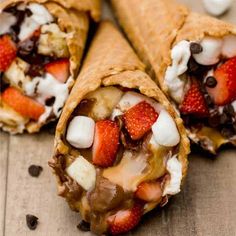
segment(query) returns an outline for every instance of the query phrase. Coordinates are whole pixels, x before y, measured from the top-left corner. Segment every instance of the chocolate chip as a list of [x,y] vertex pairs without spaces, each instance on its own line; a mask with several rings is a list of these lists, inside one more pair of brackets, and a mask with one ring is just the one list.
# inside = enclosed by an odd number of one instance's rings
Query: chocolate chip
[[219,113],[217,111],[213,111],[215,112],[210,113],[210,117],[208,118],[208,122],[211,127],[215,127],[219,126],[221,121],[221,117]]
[[55,97],[50,97],[52,98],[47,99],[45,103],[47,106],[52,106],[53,105],[55,101]]
[[233,130],[232,130],[228,128],[223,128],[221,131],[221,133],[224,137],[229,138],[233,136],[234,134]]
[[205,94],[205,100],[208,106],[210,107],[214,106],[213,100],[211,98],[208,94]]
[[34,165],[31,165],[28,169],[29,174],[33,177],[38,177],[42,171],[44,169],[40,166]]
[[78,229],[84,232],[86,232],[90,231],[90,224],[87,222],[83,220],[77,225],[77,227]]
[[192,54],[198,54],[202,52],[203,50],[202,46],[198,43],[192,42],[190,45],[190,50]]
[[231,116],[234,116],[235,112],[233,106],[230,104],[229,104],[225,106],[223,110],[225,113]]
[[38,222],[38,217],[37,217],[33,215],[28,214],[27,216],[26,214],[26,221],[27,225],[30,230],[35,230],[37,228]]
[[206,82],[205,81],[206,86],[210,88],[214,88],[217,84],[217,83],[216,79],[212,76],[208,76],[210,77],[207,77]]

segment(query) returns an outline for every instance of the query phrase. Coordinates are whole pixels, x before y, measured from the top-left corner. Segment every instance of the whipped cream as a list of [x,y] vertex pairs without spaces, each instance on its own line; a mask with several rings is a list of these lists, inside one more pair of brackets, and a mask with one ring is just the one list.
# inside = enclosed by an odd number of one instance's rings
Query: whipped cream
[[207,12],[211,14],[212,15],[217,16],[221,15],[231,7],[233,1],[231,0],[203,0],[204,6]]
[[25,91],[28,96],[33,96],[35,95],[35,91],[37,91],[37,94],[36,99],[39,103],[44,104],[48,98],[55,97],[55,101],[52,107],[53,109],[53,113],[57,116],[55,117],[59,117],[62,108],[69,94],[69,89],[72,85],[73,81],[72,77],[69,78],[66,83],[63,83],[63,84],[56,79],[51,75],[47,73],[46,72],[45,77],[35,77],[32,81],[27,83],[24,87]]
[[0,12],[0,35],[5,34],[10,32],[11,25],[12,27],[16,22],[16,17],[11,14],[6,12],[2,12],[1,14]]
[[176,155],[172,157],[167,161],[167,169],[170,175],[170,180],[165,187],[163,192],[163,196],[168,195],[174,195],[180,192],[180,189],[182,177],[182,165],[177,158],[177,155]]
[[177,145],[180,141],[180,136],[177,128],[175,122],[171,116],[167,111],[163,110],[162,110],[156,122],[153,124],[152,129],[153,135],[156,142],[160,145],[168,147],[172,147]]
[[66,169],[67,174],[73,179],[82,187],[86,190],[88,191],[93,189],[95,185],[96,179],[96,171],[94,166],[83,157],[81,156],[79,156],[79,157],[75,159],[73,163]]
[[89,117],[81,116],[75,116],[71,121],[68,126],[67,132],[66,139],[71,145],[77,148],[88,148],[92,146],[94,138],[95,127],[95,123],[93,119]]
[[34,31],[38,29],[41,25],[49,23],[53,21],[53,17],[44,6],[36,3],[31,3],[25,8],[27,8],[32,11],[32,15],[30,16],[25,17],[24,21],[23,22],[20,27],[20,32],[18,36],[21,41],[27,38],[34,33]]
[[182,75],[187,71],[188,67],[188,62],[191,56],[190,47],[190,42],[184,40],[180,42],[173,48],[171,53],[172,65],[168,67],[165,76],[165,83],[167,86],[172,97],[176,102],[181,103],[182,100],[184,96],[184,90],[186,83],[186,81],[180,76]]

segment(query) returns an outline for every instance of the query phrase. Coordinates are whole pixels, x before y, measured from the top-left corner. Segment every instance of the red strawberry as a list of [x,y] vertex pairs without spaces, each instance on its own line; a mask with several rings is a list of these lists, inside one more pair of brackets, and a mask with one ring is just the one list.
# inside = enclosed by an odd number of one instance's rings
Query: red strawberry
[[182,114],[192,114],[201,117],[207,116],[209,113],[207,105],[203,94],[200,90],[198,83],[194,82],[193,82],[190,88],[186,94],[184,98],[184,100],[181,106],[180,105],[180,110]]
[[207,90],[209,94],[212,98],[216,105],[225,105],[231,102],[236,99],[236,57],[234,57],[223,64],[217,68],[214,74],[214,76],[217,81],[217,85],[213,88],[207,88]]
[[139,222],[143,213],[143,204],[139,203],[135,203],[133,207],[131,209],[123,210],[118,211],[116,214],[109,217],[108,218],[109,230],[112,235],[116,235],[126,233],[131,230],[138,225]]
[[148,202],[156,202],[161,200],[162,198],[162,194],[161,183],[159,182],[144,182],[139,185],[135,193],[135,196],[138,198]]
[[3,72],[7,70],[15,58],[16,57],[17,49],[15,43],[14,43],[9,35],[5,35],[1,37],[0,38],[0,72]]
[[124,114],[124,118],[125,126],[130,135],[133,140],[137,140],[143,137],[144,134],[148,132],[151,128],[152,125],[154,124],[158,117],[158,115],[154,108],[149,104],[144,101],[139,103],[130,109]]
[[44,106],[40,104],[32,99],[24,95],[19,91],[11,86],[4,91],[2,95],[2,99],[5,103],[11,107],[17,112],[23,116],[29,118],[36,120],[43,114],[45,110]]
[[112,166],[116,158],[116,154],[118,149],[119,143],[119,128],[118,126],[115,122],[108,120],[97,121],[95,128],[95,134],[93,148],[93,163],[101,167],[107,167]]
[[59,81],[63,83],[66,82],[69,76],[69,60],[67,59],[59,59],[59,60],[49,63],[45,65],[45,70],[46,72],[51,74],[52,75]]

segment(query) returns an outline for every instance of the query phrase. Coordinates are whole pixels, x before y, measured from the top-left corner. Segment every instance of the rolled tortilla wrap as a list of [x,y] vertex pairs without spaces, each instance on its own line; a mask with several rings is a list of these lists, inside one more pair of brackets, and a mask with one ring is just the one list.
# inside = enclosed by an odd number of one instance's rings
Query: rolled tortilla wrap
[[[54,154],[49,163],[57,179],[59,195],[65,198],[73,210],[79,211],[83,219],[90,223],[90,230],[100,235],[109,231],[113,234],[122,232],[114,232],[113,224],[115,224],[113,216],[124,210],[128,212],[132,210],[135,205],[139,209],[138,218],[158,205],[163,205],[168,201],[168,197],[177,193],[186,175],[187,169],[187,156],[189,152],[189,142],[181,120],[165,96],[145,72],[144,66],[116,28],[109,22],[104,22],[100,25],[87,55],[79,76],[66,103],[57,126],[54,147]],[[133,141],[121,138],[128,128],[124,132],[124,120],[129,110],[129,112],[140,109],[141,104],[146,104],[151,109],[150,116],[153,112],[159,115],[156,121],[158,127],[163,120],[163,128],[166,124],[171,134],[161,140],[153,138],[151,128],[143,135],[137,139],[129,135]],[[147,184],[153,183],[160,186],[159,198],[143,200],[141,209],[133,196],[142,183]],[[112,163],[107,158],[112,157],[110,148],[116,146],[114,130],[106,131],[106,135],[99,128],[105,123],[119,125],[120,145]],[[142,155],[145,144],[153,150],[148,160]],[[105,135],[109,143],[99,146],[99,142]],[[176,141],[169,141],[176,135],[180,138]],[[112,196],[111,188],[118,193]],[[102,153],[104,147],[106,151],[105,158]],[[163,137],[164,131],[159,137]],[[102,141],[106,142],[106,138]]]
[[[89,26],[90,16],[97,21],[100,15],[100,0],[70,1],[49,1],[45,0],[33,1],[8,0],[0,3],[0,31],[1,47],[6,47],[6,42],[11,45],[12,53],[11,57],[5,67],[0,66],[2,90],[1,88],[0,121],[0,125],[3,130],[13,133],[21,133],[25,130],[31,133],[36,132],[46,123],[59,117],[61,109],[77,76],[86,42]],[[16,96],[22,103],[15,104]],[[20,107],[29,107],[29,109],[23,109]],[[8,56],[0,54],[2,58]]]
[[[189,137],[195,142],[199,144],[205,149],[213,153],[223,144],[228,143],[236,144],[235,115],[236,110],[235,101],[236,96],[233,92],[227,97],[224,92],[227,93],[231,86],[226,86],[221,89],[221,80],[216,87],[216,92],[209,89],[204,85],[207,77],[217,74],[217,69],[223,64],[236,56],[236,27],[230,24],[211,17],[199,14],[189,11],[186,7],[179,4],[172,0],[142,0],[138,2],[134,0],[128,1],[122,0],[118,1],[112,0],[112,4],[121,25],[124,29],[129,39],[142,59],[148,66],[149,72],[164,92],[167,95],[172,99],[180,110],[181,114],[187,115],[187,119],[194,117],[200,120],[194,123],[185,122],[189,133]],[[192,83],[188,77],[193,77],[205,89],[202,95],[214,101],[212,107],[201,100],[202,105],[208,111],[208,115],[204,114],[195,114],[197,109],[193,106],[193,108],[185,114],[185,109],[181,109]],[[222,111],[225,106],[229,106],[232,114],[228,115],[231,125],[226,122],[222,121],[224,115]],[[196,43],[201,45],[199,55],[195,55],[190,49],[190,43]],[[189,73],[191,69],[190,66],[195,68],[195,73]],[[218,118],[217,124],[211,120],[216,120],[216,114]],[[200,76],[195,74],[199,72],[203,72]],[[217,91],[223,91],[223,96]],[[173,77],[173,73],[178,74]],[[224,97],[224,100],[218,97]]]

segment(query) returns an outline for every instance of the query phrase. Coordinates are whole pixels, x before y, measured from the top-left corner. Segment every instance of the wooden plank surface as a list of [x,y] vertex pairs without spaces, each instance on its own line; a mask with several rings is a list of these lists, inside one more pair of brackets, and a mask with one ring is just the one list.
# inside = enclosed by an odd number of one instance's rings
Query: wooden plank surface
[[[56,191],[55,182],[46,163],[52,152],[53,136],[46,131],[43,131],[39,134],[34,135],[10,136],[4,133],[0,133],[0,235],[13,236],[17,235],[58,236],[90,236],[93,234],[87,233],[83,233],[77,230],[76,226],[80,219],[79,215],[71,211],[63,199],[56,196]],[[144,217],[143,222],[138,229],[127,235],[148,236],[159,235],[168,236],[236,236],[236,228],[235,224],[236,214],[236,170],[236,150],[231,149],[220,153],[216,160],[212,160],[205,156],[200,154],[194,154],[190,155],[190,166],[188,176],[182,192],[178,195],[171,199],[169,204],[162,210],[156,210]],[[25,218],[25,214],[35,214],[39,219],[39,226],[35,231],[31,231],[26,227]],[[40,165],[44,168],[39,178],[32,178],[28,173],[28,167],[32,164]],[[200,1],[192,0],[182,0],[180,1],[201,12],[203,11]],[[222,18],[236,23],[236,1],[234,0],[234,8],[227,14]],[[109,17],[111,16],[106,5],[104,16]]]

